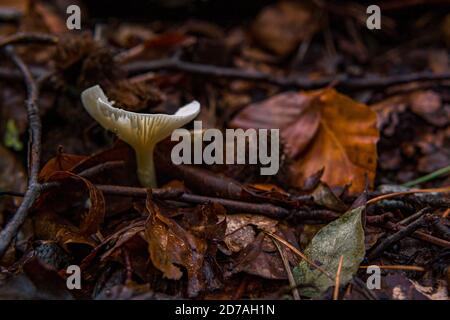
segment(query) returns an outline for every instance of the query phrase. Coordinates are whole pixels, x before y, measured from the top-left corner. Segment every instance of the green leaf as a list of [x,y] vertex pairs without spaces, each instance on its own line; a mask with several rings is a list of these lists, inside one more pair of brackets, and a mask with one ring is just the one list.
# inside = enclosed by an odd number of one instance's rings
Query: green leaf
[[[343,263],[340,278],[341,285],[346,284],[357,271],[365,255],[364,234],[361,219],[361,214],[366,206],[360,206],[344,214],[338,219],[330,223],[319,231],[311,241],[305,251],[309,259],[315,262],[323,268],[330,275],[334,278],[338,267],[340,256],[343,255]],[[300,291],[302,295],[309,297],[317,297],[324,293],[329,287],[334,286],[334,281],[321,272],[302,260],[298,266],[293,271],[297,283],[300,284]]]
[[16,151],[20,151],[23,149],[23,145],[20,139],[19,135],[19,131],[13,119],[8,119],[6,123],[6,131],[4,137],[4,143],[6,147],[11,148]]

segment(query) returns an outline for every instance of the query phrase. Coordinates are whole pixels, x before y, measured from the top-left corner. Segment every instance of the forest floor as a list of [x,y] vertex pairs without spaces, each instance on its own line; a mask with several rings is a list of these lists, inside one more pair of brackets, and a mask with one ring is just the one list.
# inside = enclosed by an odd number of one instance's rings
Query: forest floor
[[[223,8],[214,1],[205,1],[201,6],[190,1],[174,1],[174,8],[160,7],[147,17],[151,0],[121,11],[116,4],[99,9],[103,2],[72,1],[81,7],[81,30],[68,30],[66,1],[0,1],[0,298],[29,299],[310,299],[447,299],[450,288],[450,9],[449,2],[381,1],[381,30],[368,30],[365,1],[268,1],[250,8]],[[170,154],[175,143],[169,137],[159,143],[154,151],[158,188],[145,188],[139,183],[134,150],[91,117],[80,100],[82,91],[98,84],[115,106],[131,112],[172,114],[194,99],[202,105],[198,117],[204,129],[280,129],[279,169],[276,175],[260,175],[263,164],[174,165]],[[68,266],[80,267],[82,289],[70,290]]]

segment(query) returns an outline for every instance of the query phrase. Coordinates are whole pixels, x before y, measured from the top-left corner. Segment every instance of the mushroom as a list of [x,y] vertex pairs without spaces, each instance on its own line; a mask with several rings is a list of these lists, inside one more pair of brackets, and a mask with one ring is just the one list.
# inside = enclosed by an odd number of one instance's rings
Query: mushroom
[[113,107],[111,102],[108,99],[98,84],[83,91],[81,97],[84,107],[91,116],[106,129],[112,131],[121,139],[133,147],[136,153],[137,165],[137,172],[140,183],[146,187],[156,187],[156,180],[153,157],[154,148],[157,143],[170,135],[172,131],[188,123],[196,117],[200,110],[200,105],[196,100],[182,107],[174,115],[162,114],[140,114]]

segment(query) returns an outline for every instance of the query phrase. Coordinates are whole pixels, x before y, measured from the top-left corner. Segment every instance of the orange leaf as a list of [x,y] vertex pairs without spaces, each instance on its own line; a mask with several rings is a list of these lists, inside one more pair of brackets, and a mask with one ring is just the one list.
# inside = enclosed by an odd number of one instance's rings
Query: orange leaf
[[69,171],[77,165],[88,157],[79,155],[64,153],[59,153],[47,162],[41,170],[39,174],[39,179],[43,181],[47,181],[53,173],[60,171]]
[[148,248],[152,262],[155,267],[163,272],[165,277],[174,280],[178,280],[182,277],[182,273],[178,265],[184,266],[188,274],[188,294],[192,297],[196,296],[201,289],[202,285],[202,268],[204,261],[204,255],[207,249],[206,242],[183,229],[177,222],[161,214],[158,208],[151,199],[151,194],[147,199],[147,208],[149,215],[146,224],[146,235],[148,243]]
[[379,133],[376,127],[376,114],[367,106],[357,102],[346,96],[338,93],[333,88],[309,92],[293,93],[283,93],[260,103],[251,105],[246,108],[233,119],[230,126],[245,128],[279,128],[282,137],[286,144],[285,152],[294,160],[291,165],[292,181],[293,186],[301,187],[308,177],[325,167],[322,180],[332,186],[340,186],[351,183],[350,192],[357,192],[362,191],[364,187],[366,174],[370,184],[374,180],[377,161],[376,143],[379,137]]

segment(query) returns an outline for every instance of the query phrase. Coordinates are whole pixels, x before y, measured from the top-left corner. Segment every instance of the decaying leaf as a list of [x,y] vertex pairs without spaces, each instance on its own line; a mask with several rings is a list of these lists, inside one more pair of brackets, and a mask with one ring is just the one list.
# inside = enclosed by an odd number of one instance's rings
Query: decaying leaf
[[58,171],[69,171],[73,168],[79,163],[88,157],[84,156],[59,152],[56,156],[48,161],[41,170],[39,174],[39,179],[44,181],[48,181],[52,174]]
[[228,250],[235,253],[239,252],[254,241],[256,237],[255,227],[262,230],[274,233],[277,229],[276,227],[278,223],[276,220],[263,216],[251,214],[232,214],[227,219],[226,233],[224,241]]
[[95,248],[96,243],[85,236],[83,236],[79,229],[63,218],[50,211],[40,210],[33,218],[36,238],[41,239],[58,241],[56,242],[67,251],[70,251],[69,246],[87,246],[91,248]]
[[151,199],[148,199],[146,205],[149,215],[146,225],[146,234],[151,261],[157,269],[161,270],[168,279],[177,280],[182,277],[182,272],[177,265],[185,267],[188,274],[188,294],[192,297],[196,296],[202,288],[202,268],[205,254],[207,249],[207,245],[205,241],[198,238],[185,230],[177,223],[173,220],[162,215],[157,207]]
[[347,207],[343,202],[333,191],[329,186],[323,183],[319,183],[316,187],[311,194],[313,197],[315,203],[323,206],[329,209],[341,212],[346,211]]
[[50,176],[49,181],[63,181],[68,179],[73,180],[77,182],[81,182],[84,187],[88,190],[89,194],[89,198],[88,211],[84,214],[82,216],[80,224],[80,230],[82,234],[88,235],[97,232],[100,225],[103,221],[105,214],[105,201],[102,192],[95,187],[90,181],[82,177],[67,171],[60,171],[54,173]]
[[322,180],[332,186],[341,186],[351,183],[350,192],[358,192],[364,189],[366,175],[372,184],[374,179],[377,160],[377,154],[376,145],[379,135],[376,125],[376,114],[366,106],[338,93],[333,88],[315,91],[295,93],[291,92],[279,94],[260,103],[250,105],[238,114],[229,125],[233,127],[250,128],[279,128],[282,137],[286,143],[285,152],[294,160],[291,168],[293,185],[301,187],[309,177],[324,168]]
[[[332,222],[320,230],[315,236],[304,252],[310,260],[315,262],[328,272],[328,274],[334,276],[338,267],[340,256],[343,256],[343,263],[340,275],[341,279],[341,285],[346,284],[358,270],[359,266],[365,255],[364,232],[361,220],[361,215],[365,207],[361,206],[346,213],[338,219]],[[302,295],[310,297],[316,297],[326,291],[329,287],[334,285],[334,281],[302,260],[298,266],[294,269],[294,275],[300,287]]]
[[256,237],[255,240],[244,248],[237,257],[230,274],[234,274],[240,272],[245,272],[249,274],[256,275],[268,279],[286,279],[286,272],[278,252],[272,248],[272,250],[268,250],[267,245],[272,244],[270,239],[261,231]]

